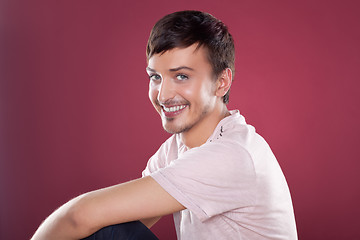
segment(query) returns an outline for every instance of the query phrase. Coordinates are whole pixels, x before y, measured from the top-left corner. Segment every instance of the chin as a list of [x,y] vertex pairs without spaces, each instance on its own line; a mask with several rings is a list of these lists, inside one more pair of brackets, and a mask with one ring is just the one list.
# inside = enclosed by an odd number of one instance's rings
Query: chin
[[171,134],[177,134],[182,132],[184,131],[180,130],[182,129],[175,126],[169,126],[166,124],[164,124],[163,127],[163,129],[167,132]]
[[177,134],[189,131],[190,130],[192,126],[188,126],[184,125],[185,126],[180,126],[173,124],[169,123],[169,121],[171,122],[172,120],[164,120],[167,122],[163,123],[163,127],[165,131],[171,134]]
[[187,131],[189,129],[172,129],[164,127],[164,129],[167,133],[174,134],[179,134]]

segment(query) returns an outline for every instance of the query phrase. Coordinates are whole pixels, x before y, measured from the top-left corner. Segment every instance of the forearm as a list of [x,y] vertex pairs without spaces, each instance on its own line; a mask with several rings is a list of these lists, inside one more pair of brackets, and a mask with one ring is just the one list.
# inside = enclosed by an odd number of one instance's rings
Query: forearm
[[185,209],[185,208],[163,189],[155,180],[150,177],[146,177],[140,179],[87,193],[72,200],[61,207],[48,217],[36,232],[32,240],[63,240],[80,239],[88,236],[100,229],[106,226],[143,219],[149,219],[145,221],[147,226],[150,226],[156,222],[158,216],[162,216]]

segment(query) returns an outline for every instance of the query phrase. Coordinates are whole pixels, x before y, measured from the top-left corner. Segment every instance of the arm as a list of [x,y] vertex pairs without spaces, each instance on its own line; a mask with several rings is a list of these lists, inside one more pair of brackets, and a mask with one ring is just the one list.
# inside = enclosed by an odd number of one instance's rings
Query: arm
[[106,188],[84,194],[70,201],[61,207],[48,217],[35,233],[32,240],[53,239],[81,239],[106,226],[141,219],[153,219],[149,221],[144,220],[146,225],[151,225],[159,217],[185,209],[185,208],[163,189],[155,180],[150,177],[145,177],[136,180]]

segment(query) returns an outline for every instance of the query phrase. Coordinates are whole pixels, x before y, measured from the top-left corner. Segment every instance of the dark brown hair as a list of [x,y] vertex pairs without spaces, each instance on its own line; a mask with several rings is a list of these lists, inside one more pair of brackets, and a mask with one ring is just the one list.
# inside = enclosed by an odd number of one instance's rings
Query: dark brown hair
[[[148,40],[146,52],[147,60],[155,54],[160,54],[177,47],[181,48],[185,48],[197,43],[199,48],[204,46],[208,52],[208,59],[213,69],[214,74],[216,78],[227,68],[231,69],[234,76],[235,68],[234,64],[235,60],[235,49],[233,39],[225,24],[211,15],[210,14],[198,11],[180,11],[165,16],[155,24],[151,32]],[[223,101],[226,105],[229,101],[229,90],[223,98]]]

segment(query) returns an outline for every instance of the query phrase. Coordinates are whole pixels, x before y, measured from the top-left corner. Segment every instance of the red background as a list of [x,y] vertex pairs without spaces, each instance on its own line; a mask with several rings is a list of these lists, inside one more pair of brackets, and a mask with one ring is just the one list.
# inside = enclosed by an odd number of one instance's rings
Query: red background
[[[148,159],[168,136],[162,129],[160,120],[147,98],[148,79],[146,74],[145,47],[151,26],[163,15],[177,10],[196,9],[209,12],[226,22],[235,39],[237,51],[236,60],[237,70],[231,93],[229,108],[239,108],[247,119],[270,144],[282,167],[291,189],[300,239],[359,239],[360,213],[359,164],[359,132],[360,18],[359,1],[208,1],[186,0],[175,2],[155,0],[151,1],[34,1],[2,0],[0,4],[0,174],[0,240],[28,239],[46,216],[63,203],[81,193],[115,184],[139,177]],[[166,217],[153,229],[161,239],[175,239],[171,217]]]

